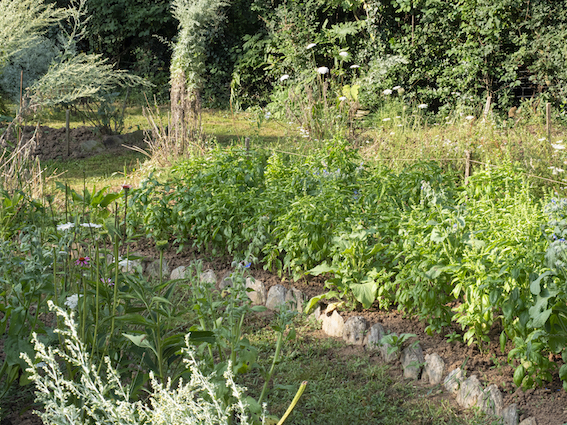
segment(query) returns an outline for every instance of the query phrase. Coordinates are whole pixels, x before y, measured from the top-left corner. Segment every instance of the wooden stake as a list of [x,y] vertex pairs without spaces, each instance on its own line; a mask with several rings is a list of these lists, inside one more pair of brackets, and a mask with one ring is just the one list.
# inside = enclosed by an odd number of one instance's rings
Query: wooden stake
[[70,111],[68,108],[66,111],[66,133],[67,153],[67,157],[71,156],[70,155]]
[[551,105],[550,103],[546,103],[546,124],[547,138],[548,142],[551,142]]
[[465,153],[465,182],[467,181],[469,176],[470,176],[471,164],[471,152],[468,150],[466,150]]

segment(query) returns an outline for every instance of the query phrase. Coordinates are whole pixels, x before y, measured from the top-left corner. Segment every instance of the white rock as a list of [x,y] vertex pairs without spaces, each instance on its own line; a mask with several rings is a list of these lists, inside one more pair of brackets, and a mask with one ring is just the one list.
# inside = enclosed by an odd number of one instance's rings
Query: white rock
[[452,371],[445,377],[444,382],[444,386],[446,390],[450,393],[455,393],[459,390],[461,383],[463,379],[463,374],[461,369],[457,368]]
[[251,300],[253,305],[262,305],[266,304],[267,299],[267,295],[265,286],[262,281],[252,278],[248,277],[246,280],[246,288],[252,289],[253,291],[246,293]]
[[436,353],[431,354],[427,354],[425,357],[425,363],[422,378],[423,382],[428,382],[432,385],[440,384],[443,379],[443,376],[445,367],[445,363],[441,357]]
[[185,279],[189,276],[186,276],[189,274],[186,266],[180,266],[174,269],[173,269],[170,275],[170,279],[172,280]]
[[417,380],[420,376],[422,366],[425,361],[422,348],[419,344],[412,345],[407,347],[402,351],[400,360],[402,365],[404,378],[412,379]]
[[335,309],[330,317],[322,314],[323,319],[322,328],[323,332],[328,335],[334,337],[342,337],[344,332],[344,320]]
[[216,285],[217,279],[215,272],[211,269],[209,269],[200,274],[199,279],[201,283],[211,283]]
[[476,375],[472,375],[471,377],[462,382],[458,391],[456,399],[457,403],[465,409],[477,405],[482,398],[483,392],[481,383],[477,379]]
[[353,316],[348,319],[344,324],[343,337],[347,344],[358,345],[363,345],[366,328],[367,324],[366,319],[360,316]]
[[285,305],[286,295],[287,291],[285,287],[279,284],[278,284],[271,287],[268,292],[267,296],[266,307],[271,310],[275,310],[281,305]]

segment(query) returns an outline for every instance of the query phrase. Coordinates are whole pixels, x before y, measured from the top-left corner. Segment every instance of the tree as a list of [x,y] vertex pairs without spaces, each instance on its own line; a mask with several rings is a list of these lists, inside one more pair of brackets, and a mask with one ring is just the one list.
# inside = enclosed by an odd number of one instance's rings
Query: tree
[[228,4],[228,0],[173,0],[172,9],[173,15],[179,22],[179,33],[173,51],[170,70],[171,78],[171,89],[170,93],[171,107],[171,131],[174,138],[184,146],[188,136],[193,137],[200,129],[200,119],[201,91],[203,86],[206,54],[206,48],[211,39],[215,29],[224,19],[222,8]]

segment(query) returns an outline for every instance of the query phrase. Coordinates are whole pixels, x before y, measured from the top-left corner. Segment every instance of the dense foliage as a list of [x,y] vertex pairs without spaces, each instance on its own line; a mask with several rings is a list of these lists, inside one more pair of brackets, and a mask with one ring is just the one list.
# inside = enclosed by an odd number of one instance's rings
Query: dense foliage
[[[208,157],[187,160],[175,168],[172,180],[162,184],[150,176],[131,197],[129,225],[156,238],[174,238],[177,245],[209,246],[214,254],[227,249],[235,258],[263,263],[265,268],[281,273],[288,272],[297,279],[306,274],[325,275],[329,292],[312,300],[310,307],[323,298],[340,298],[349,306],[388,308],[393,305],[428,323],[428,332],[442,332],[452,321],[461,324],[462,334],[449,336],[483,347],[496,323],[502,327],[501,342],[503,351],[509,339],[515,345],[509,354],[510,363],[517,365],[516,384],[526,388],[550,379],[554,364],[545,353],[564,354],[567,337],[567,296],[561,283],[564,278],[565,200],[549,199],[546,206],[535,194],[519,170],[509,166],[481,169],[465,181],[449,169],[443,169],[433,163],[417,163],[398,173],[362,161],[357,152],[342,140],[336,140],[306,157],[237,150],[213,151]],[[565,380],[566,370],[562,368],[559,375]]]

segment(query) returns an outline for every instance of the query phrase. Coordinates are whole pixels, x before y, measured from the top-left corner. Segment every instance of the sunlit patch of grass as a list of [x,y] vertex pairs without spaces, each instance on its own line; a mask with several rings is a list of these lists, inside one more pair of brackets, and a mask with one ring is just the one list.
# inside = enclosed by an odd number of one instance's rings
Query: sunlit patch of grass
[[[425,389],[396,377],[387,366],[378,362],[362,350],[346,350],[343,343],[334,339],[312,337],[313,325],[309,325],[308,319],[302,318],[298,338],[285,346],[281,363],[277,365],[268,400],[269,413],[281,417],[285,411],[302,381],[309,381],[306,389],[288,421],[296,425],[309,424],[334,424],[365,425],[370,423],[383,424],[492,424],[495,420],[473,411],[463,413],[456,410],[448,403],[428,400]],[[247,336],[259,350],[262,363],[269,364],[275,345],[274,335],[266,330],[262,330]],[[257,397],[263,385],[263,379],[256,370],[242,378],[250,394]]]

